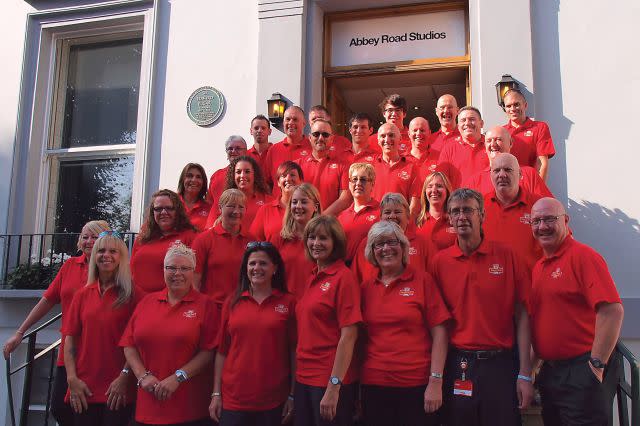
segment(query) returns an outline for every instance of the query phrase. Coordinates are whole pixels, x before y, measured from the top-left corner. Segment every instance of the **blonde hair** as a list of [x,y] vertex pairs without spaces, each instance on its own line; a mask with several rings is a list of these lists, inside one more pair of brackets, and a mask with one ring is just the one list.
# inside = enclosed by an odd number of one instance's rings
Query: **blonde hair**
[[222,208],[227,205],[231,203],[240,201],[246,208],[246,195],[239,189],[232,188],[224,191],[221,195],[219,199],[218,206],[221,213],[215,221],[213,226],[217,226],[218,224],[222,222]]
[[179,241],[175,241],[168,249],[164,258],[163,264],[166,266],[168,260],[174,257],[181,256],[187,258],[191,264],[194,269],[196,265],[196,258],[195,251]]
[[409,250],[410,244],[408,239],[398,224],[392,221],[383,220],[374,224],[370,229],[367,236],[367,240],[365,248],[365,256],[371,264],[377,267],[379,266],[375,258],[374,250],[373,246],[382,236],[391,235],[398,239],[402,248],[403,255],[402,260],[403,265],[406,266],[409,262]]
[[118,249],[120,256],[120,260],[115,280],[115,286],[117,287],[118,297],[112,306],[115,308],[129,302],[133,294],[133,288],[129,263],[129,255],[127,246],[122,239],[110,234],[98,238],[94,244],[89,262],[88,271],[88,279],[87,284],[93,283],[99,279],[99,274],[96,261],[96,255],[98,250],[110,244],[114,245]]
[[375,181],[376,176],[374,167],[368,163],[353,163],[349,168],[349,180],[350,180],[354,172],[364,172],[372,185],[376,182]]
[[109,224],[103,220],[93,220],[88,222],[83,226],[79,236],[78,235],[78,239],[77,246],[78,250],[81,250],[81,246],[82,232],[86,229],[90,233],[97,236],[103,231],[107,231],[111,229]]
[[283,225],[280,234],[283,239],[287,240],[296,238],[295,230],[296,226],[295,221],[291,212],[291,202],[293,198],[293,194],[297,191],[303,192],[316,206],[316,211],[312,214],[312,219],[320,214],[322,209],[320,201],[320,196],[316,187],[309,183],[302,183],[294,188],[291,193],[292,195],[287,204],[285,214],[283,220]]
[[443,182],[446,192],[444,207],[444,212],[447,213],[447,205],[449,197],[452,192],[452,186],[449,180],[445,174],[441,172],[437,171],[428,175],[425,179],[420,197],[421,201],[421,209],[417,219],[416,220],[416,224],[419,228],[426,221],[429,214],[429,207],[430,207],[426,193],[427,187],[436,177],[440,177]]

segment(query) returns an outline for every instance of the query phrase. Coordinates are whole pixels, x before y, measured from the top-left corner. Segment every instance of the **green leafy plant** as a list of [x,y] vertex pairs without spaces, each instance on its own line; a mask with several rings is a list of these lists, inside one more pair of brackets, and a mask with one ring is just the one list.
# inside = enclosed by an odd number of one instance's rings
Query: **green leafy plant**
[[17,289],[46,289],[53,280],[64,262],[71,256],[63,253],[58,254],[54,253],[49,253],[48,257],[42,258],[39,262],[33,257],[31,261],[19,265],[7,275],[6,283],[8,288]]

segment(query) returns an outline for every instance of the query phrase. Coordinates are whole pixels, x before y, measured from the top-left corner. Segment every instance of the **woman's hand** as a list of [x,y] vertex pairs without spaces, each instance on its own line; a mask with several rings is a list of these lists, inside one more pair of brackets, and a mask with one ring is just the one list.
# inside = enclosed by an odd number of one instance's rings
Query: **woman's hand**
[[441,407],[443,402],[442,391],[442,379],[438,379],[431,377],[425,390],[424,397],[424,409],[426,413],[432,413],[436,411]]
[[140,381],[139,387],[150,393],[154,393],[156,387],[159,382],[159,381],[154,375],[150,374],[149,374]]
[[179,383],[174,373],[158,383],[155,387],[154,394],[157,399],[162,401],[169,399],[178,387],[180,383]]
[[222,400],[220,395],[215,395],[217,396],[213,396],[211,402],[209,406],[209,412],[210,416],[214,421],[219,423],[220,421],[221,414],[222,408]]
[[15,350],[17,346],[21,343],[23,339],[23,335],[19,332],[15,332],[13,336],[8,339],[5,343],[3,350],[4,357],[5,359],[9,359],[10,354]]
[[111,383],[105,394],[107,397],[107,407],[111,410],[117,410],[126,405],[127,391],[127,384],[129,377],[125,374],[119,374],[119,376],[114,380]]
[[92,393],[88,387],[85,382],[76,377],[68,377],[68,386],[70,394],[70,405],[74,412],[78,413],[82,413],[83,411],[88,409],[88,404],[87,397],[91,397]]
[[284,404],[282,416],[283,416],[282,424],[286,424],[290,422],[292,418],[294,411],[294,400],[291,398],[287,398],[286,402]]
[[320,403],[320,411],[321,417],[329,421],[332,421],[336,415],[337,407],[339,396],[339,386],[329,384],[322,399]]

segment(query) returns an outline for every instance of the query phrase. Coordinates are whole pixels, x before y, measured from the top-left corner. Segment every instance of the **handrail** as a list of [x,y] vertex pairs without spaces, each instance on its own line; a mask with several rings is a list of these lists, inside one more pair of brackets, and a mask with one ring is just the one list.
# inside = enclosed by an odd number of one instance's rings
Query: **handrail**
[[[616,356],[612,357],[614,365],[609,365],[617,372],[615,396],[617,397],[618,418],[620,426],[640,426],[640,364],[634,355],[626,346],[622,341],[618,341],[614,352]],[[629,366],[629,370],[631,383],[626,382],[625,360]],[[629,398],[631,401],[631,408],[629,411],[628,402]]]

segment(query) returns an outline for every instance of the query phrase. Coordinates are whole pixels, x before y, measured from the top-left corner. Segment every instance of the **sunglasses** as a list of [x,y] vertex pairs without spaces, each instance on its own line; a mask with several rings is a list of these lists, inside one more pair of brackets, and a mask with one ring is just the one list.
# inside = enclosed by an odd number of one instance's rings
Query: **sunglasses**
[[311,133],[312,136],[317,139],[318,138],[321,136],[326,139],[328,139],[331,135],[331,133],[325,132],[321,132],[317,131]]
[[272,243],[265,241],[253,241],[248,243],[246,247],[247,249],[262,248],[270,248],[274,247]]
[[112,236],[116,238],[122,239],[122,235],[117,231],[116,231],[110,230],[112,231],[103,231],[99,233],[98,238],[100,238],[106,236]]

